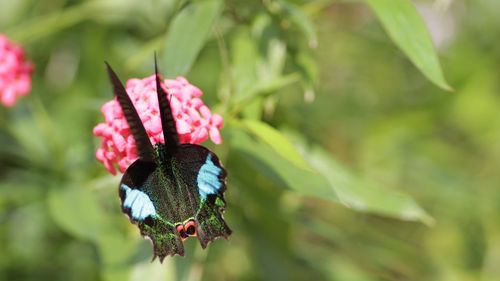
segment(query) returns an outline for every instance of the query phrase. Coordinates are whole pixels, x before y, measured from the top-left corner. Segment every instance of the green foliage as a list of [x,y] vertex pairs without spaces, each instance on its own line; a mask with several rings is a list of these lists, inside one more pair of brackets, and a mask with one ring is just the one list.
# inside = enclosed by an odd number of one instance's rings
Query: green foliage
[[165,54],[164,65],[169,67],[165,67],[165,76],[169,78],[174,78],[179,75],[185,75],[192,65],[205,42],[206,37],[213,27],[213,22],[219,17],[222,6],[222,1],[203,1],[205,2],[194,3],[189,5],[180,11],[174,18],[169,26],[166,45],[165,43]]
[[[261,1],[107,0],[83,1],[0,1],[0,31],[23,44],[36,66],[32,92],[14,107],[0,109],[0,280],[441,280],[497,280],[496,260],[499,253],[498,192],[500,151],[500,109],[498,74],[500,25],[497,0],[463,1],[435,1],[435,7],[423,1],[397,0],[334,1],[268,0]],[[186,241],[186,257],[167,258],[163,264],[151,263],[152,247],[121,212],[117,192],[120,176],[111,177],[94,157],[98,144],[91,130],[102,118],[99,107],[112,97],[103,62],[108,60],[122,75],[122,79],[151,75],[154,51],[158,51],[162,72],[169,77],[183,75],[202,89],[210,108],[224,117],[223,144],[214,148],[229,172],[225,219],[234,232],[228,241],[215,241],[204,251],[193,238]],[[440,35],[434,48],[430,33]],[[445,80],[436,49],[442,54]]]
[[373,10],[392,39],[428,79],[440,87],[446,90],[451,90],[444,77],[428,31],[423,21],[419,15],[415,7],[410,0],[400,0],[396,1],[388,0],[364,0]]
[[253,134],[258,138],[262,140],[262,142],[268,145],[280,156],[299,167],[307,170],[310,169],[305,161],[299,153],[289,141],[277,130],[270,126],[265,123],[259,121],[253,120],[243,120],[242,124],[249,132]]

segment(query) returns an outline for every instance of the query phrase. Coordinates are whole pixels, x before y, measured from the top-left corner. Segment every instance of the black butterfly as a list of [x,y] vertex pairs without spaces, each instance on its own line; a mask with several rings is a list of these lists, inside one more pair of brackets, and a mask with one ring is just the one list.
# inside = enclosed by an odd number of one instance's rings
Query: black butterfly
[[179,144],[175,121],[172,115],[169,101],[166,94],[161,86],[155,57],[156,86],[161,120],[165,143],[151,144],[145,129],[125,89],[117,76],[110,66],[106,63],[107,68],[114,92],[129,125],[131,133],[136,143],[139,159],[132,163],[125,172],[119,186],[119,195],[121,199],[122,211],[127,214],[132,222],[137,224],[142,235],[148,237],[152,240],[154,251],[153,261],[158,255],[162,263],[165,256],[178,254],[184,256],[183,240],[196,235],[203,249],[208,243],[219,237],[226,238],[232,233],[222,216],[225,206],[223,194],[226,188],[226,172],[216,155],[208,149],[202,146],[193,144]]

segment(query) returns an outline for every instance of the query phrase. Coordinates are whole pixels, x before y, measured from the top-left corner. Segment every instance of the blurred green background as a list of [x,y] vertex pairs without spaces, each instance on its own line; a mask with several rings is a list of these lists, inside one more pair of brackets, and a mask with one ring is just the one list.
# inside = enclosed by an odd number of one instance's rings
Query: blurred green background
[[[314,0],[210,1],[155,0],[136,1],[99,0],[1,1],[0,6],[0,31],[23,45],[34,64],[33,91],[12,108],[0,108],[0,280],[439,280],[500,280],[500,75],[500,3],[496,0],[446,0],[424,1],[394,0],[339,1]],[[186,241],[186,257],[166,258],[164,263],[151,263],[152,247],[120,211],[117,186],[121,176],[111,177],[94,157],[100,141],[92,135],[92,127],[103,120],[99,107],[112,97],[103,62],[108,61],[123,79],[149,76],[153,70],[153,51],[159,51],[161,69],[167,78],[183,75],[204,91],[204,102],[225,118],[222,146],[205,143],[219,154],[229,173],[225,219],[234,232],[228,241],[216,240],[204,252],[193,238]]]

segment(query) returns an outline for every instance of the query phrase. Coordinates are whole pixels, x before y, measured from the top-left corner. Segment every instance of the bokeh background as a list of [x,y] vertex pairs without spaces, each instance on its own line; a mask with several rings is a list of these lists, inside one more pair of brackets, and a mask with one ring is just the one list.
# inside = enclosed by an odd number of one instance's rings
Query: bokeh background
[[[500,280],[500,17],[500,3],[496,0],[437,0],[433,1],[385,0],[347,1],[320,0],[204,1],[162,0],[97,0],[5,1],[0,1],[0,31],[25,47],[28,58],[35,64],[32,92],[11,108],[0,108],[0,280],[458,280]],[[228,241],[216,240],[204,252],[193,238],[186,241],[187,255],[151,263],[152,247],[120,211],[117,187],[121,176],[111,176],[94,157],[99,141],[92,133],[92,128],[103,119],[100,108],[112,95],[103,62],[108,60],[122,79],[152,75],[154,50],[159,54],[161,69],[167,78],[183,75],[204,91],[204,101],[225,119],[222,145],[205,144],[216,151],[229,171],[226,220],[234,232]]]

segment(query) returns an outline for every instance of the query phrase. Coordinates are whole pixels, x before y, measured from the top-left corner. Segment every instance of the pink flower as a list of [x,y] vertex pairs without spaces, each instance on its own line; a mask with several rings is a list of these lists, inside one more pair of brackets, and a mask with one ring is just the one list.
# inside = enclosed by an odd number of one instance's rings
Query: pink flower
[[[180,142],[198,144],[210,138],[215,144],[221,144],[221,139],[219,130],[222,126],[223,120],[220,115],[212,113],[200,98],[203,94],[200,89],[192,85],[184,77],[178,77],[174,80],[164,80],[162,86],[167,93],[176,125]],[[94,135],[102,138],[101,146],[96,153],[96,157],[111,174],[116,174],[115,163],[122,174],[129,165],[137,159],[135,142],[129,128],[118,101],[115,98],[102,106],[101,110],[105,118],[105,122],[94,127],[93,131]],[[164,140],[159,113],[157,96],[156,92],[155,75],[141,79],[129,79],[126,84],[126,90],[134,105],[153,145]]]
[[9,39],[4,35],[0,33],[0,103],[9,107],[14,105],[18,97],[27,95],[31,89],[31,79],[30,75],[33,70],[33,64],[25,60],[24,52],[21,47],[9,41]]

